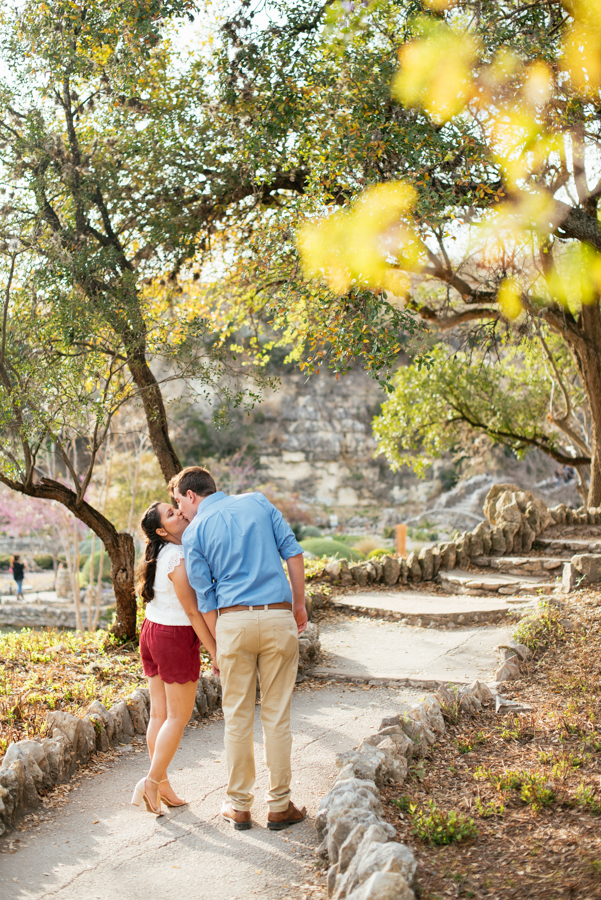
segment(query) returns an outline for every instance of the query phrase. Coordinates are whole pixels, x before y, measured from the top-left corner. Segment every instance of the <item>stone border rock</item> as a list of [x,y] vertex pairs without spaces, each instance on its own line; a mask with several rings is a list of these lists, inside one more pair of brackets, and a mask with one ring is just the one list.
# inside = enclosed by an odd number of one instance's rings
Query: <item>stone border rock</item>
[[[468,564],[473,559],[491,554],[498,556],[527,553],[531,550],[535,540],[547,528],[556,524],[601,524],[601,507],[575,510],[562,504],[551,508],[531,493],[511,484],[496,484],[491,487],[484,503],[484,510],[488,523],[482,522],[472,531],[459,534],[454,540],[409,553],[406,559],[388,556],[370,560],[353,565],[344,559],[335,559],[326,564],[324,571],[329,580],[345,587],[356,585],[364,587],[375,582],[393,587],[396,583],[405,585],[440,580],[439,572]],[[593,560],[574,557],[571,561],[566,559],[564,570],[564,585],[571,585],[570,590],[580,579],[601,580],[601,556]],[[320,602],[319,592],[313,591],[313,602],[317,607]]]
[[[51,736],[10,743],[0,767],[0,836],[12,829],[26,812],[38,808],[42,802],[40,794],[57,784],[69,781],[80,764],[85,764],[96,751],[107,752],[112,746],[130,743],[136,735],[145,735],[149,719],[150,699],[148,688],[139,688],[107,710],[99,700],[93,701],[82,718],[60,711],[50,711],[46,718]],[[202,675],[198,683],[194,710],[190,721],[201,719],[221,706],[221,686],[219,677]],[[299,672],[303,681],[303,672],[318,658],[320,645],[318,627],[310,622],[299,642]]]
[[414,757],[424,756],[446,729],[443,713],[444,708],[477,716],[484,704],[495,700],[495,710],[498,715],[529,710],[529,707],[502,697],[499,690],[504,681],[518,677],[522,664],[530,655],[528,648],[514,641],[499,647],[503,660],[495,675],[495,682],[488,685],[476,681],[456,692],[439,682],[434,695],[416,703],[402,703],[399,711],[382,719],[378,732],[364,739],[358,747],[337,756],[338,775],[331,790],[321,802],[316,819],[316,826],[321,842],[317,853],[329,863],[327,881],[328,897],[334,900],[415,900],[414,886],[417,864],[412,851],[405,845],[394,840],[395,830],[383,820],[379,789],[388,782],[402,783],[407,775],[409,761]]

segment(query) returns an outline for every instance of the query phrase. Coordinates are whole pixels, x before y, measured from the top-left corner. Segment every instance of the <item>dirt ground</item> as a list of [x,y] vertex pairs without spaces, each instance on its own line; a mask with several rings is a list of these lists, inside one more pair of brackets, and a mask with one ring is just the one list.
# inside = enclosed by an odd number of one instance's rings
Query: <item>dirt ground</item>
[[508,684],[504,694],[532,707],[531,711],[499,717],[489,708],[473,718],[447,711],[447,732],[424,759],[411,761],[410,775],[403,786],[391,786],[383,792],[387,819],[396,827],[398,839],[412,848],[418,857],[418,896],[423,900],[451,897],[492,898],[545,898],[549,900],[601,898],[601,593],[581,590],[568,599],[569,608],[550,612],[536,627],[525,624],[521,637],[537,649],[521,678]]

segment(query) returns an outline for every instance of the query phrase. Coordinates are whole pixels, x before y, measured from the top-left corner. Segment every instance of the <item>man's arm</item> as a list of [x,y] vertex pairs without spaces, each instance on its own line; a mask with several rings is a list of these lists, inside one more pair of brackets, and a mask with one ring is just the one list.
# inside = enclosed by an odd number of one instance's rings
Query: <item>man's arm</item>
[[216,590],[208,562],[198,548],[194,539],[195,535],[191,539],[184,533],[182,541],[185,557],[185,562],[188,579],[197,596],[198,608],[203,615],[217,609]]
[[304,559],[302,554],[298,554],[290,557],[286,560],[292,592],[292,597],[293,613],[298,629],[299,635],[307,628],[307,614],[305,602],[305,580]]

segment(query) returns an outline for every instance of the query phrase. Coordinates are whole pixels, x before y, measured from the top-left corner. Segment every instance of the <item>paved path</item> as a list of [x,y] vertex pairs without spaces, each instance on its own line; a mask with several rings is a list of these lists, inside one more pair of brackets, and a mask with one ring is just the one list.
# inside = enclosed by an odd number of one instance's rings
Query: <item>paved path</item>
[[[302,885],[314,874],[316,841],[313,819],[322,796],[328,791],[336,772],[334,753],[351,748],[378,726],[382,716],[393,713],[401,700],[422,697],[424,692],[325,685],[298,690],[293,697],[293,797],[308,807],[309,819],[283,833],[266,830],[265,779],[261,750],[257,750],[258,778],[254,815],[256,824],[250,832],[236,832],[218,815],[226,780],[221,719],[187,729],[173,767],[173,786],[192,801],[188,808],[172,811],[158,819],[129,805],[133,786],[147,768],[143,746],[130,747],[102,773],[84,778],[70,794],[67,806],[51,812],[38,828],[14,833],[0,842],[0,849],[7,849],[17,836],[23,849],[0,856],[0,900],[229,900],[302,898]],[[256,741],[261,740],[257,716]]]
[[471,683],[476,679],[489,682],[500,661],[494,647],[511,639],[515,626],[486,626],[459,628],[449,631],[433,628],[410,627],[390,620],[359,618],[342,615],[338,618],[320,623],[320,642],[328,658],[322,666],[363,677],[401,679],[410,677],[459,683]]

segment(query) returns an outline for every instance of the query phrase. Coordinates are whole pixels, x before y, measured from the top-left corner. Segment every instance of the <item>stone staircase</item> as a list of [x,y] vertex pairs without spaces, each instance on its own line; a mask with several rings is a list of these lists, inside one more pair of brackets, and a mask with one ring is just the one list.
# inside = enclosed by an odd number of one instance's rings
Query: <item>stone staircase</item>
[[[324,576],[332,587],[324,592],[317,583],[310,588],[314,607],[331,607],[350,616],[349,624],[334,625],[326,650],[335,662],[337,676],[358,677],[365,669],[364,679],[381,677],[409,684],[432,684],[441,679],[462,683],[476,666],[478,679],[489,664],[491,675],[497,664],[492,648],[509,640],[519,619],[535,610],[542,601],[569,605],[569,592],[576,587],[601,583],[601,510],[575,510],[560,506],[549,510],[540,500],[512,485],[493,485],[484,506],[489,521],[447,543],[410,553],[406,559],[389,557],[349,566],[345,560],[334,560],[325,566]],[[367,640],[375,642],[366,656],[357,660],[352,654],[353,648],[362,648]],[[330,677],[335,669],[323,668],[324,677]],[[432,650],[433,645],[443,648],[438,656]],[[370,630],[368,618],[378,620]],[[402,625],[417,629],[403,631]],[[394,622],[387,631],[386,621]],[[455,631],[453,636],[440,633]]]

